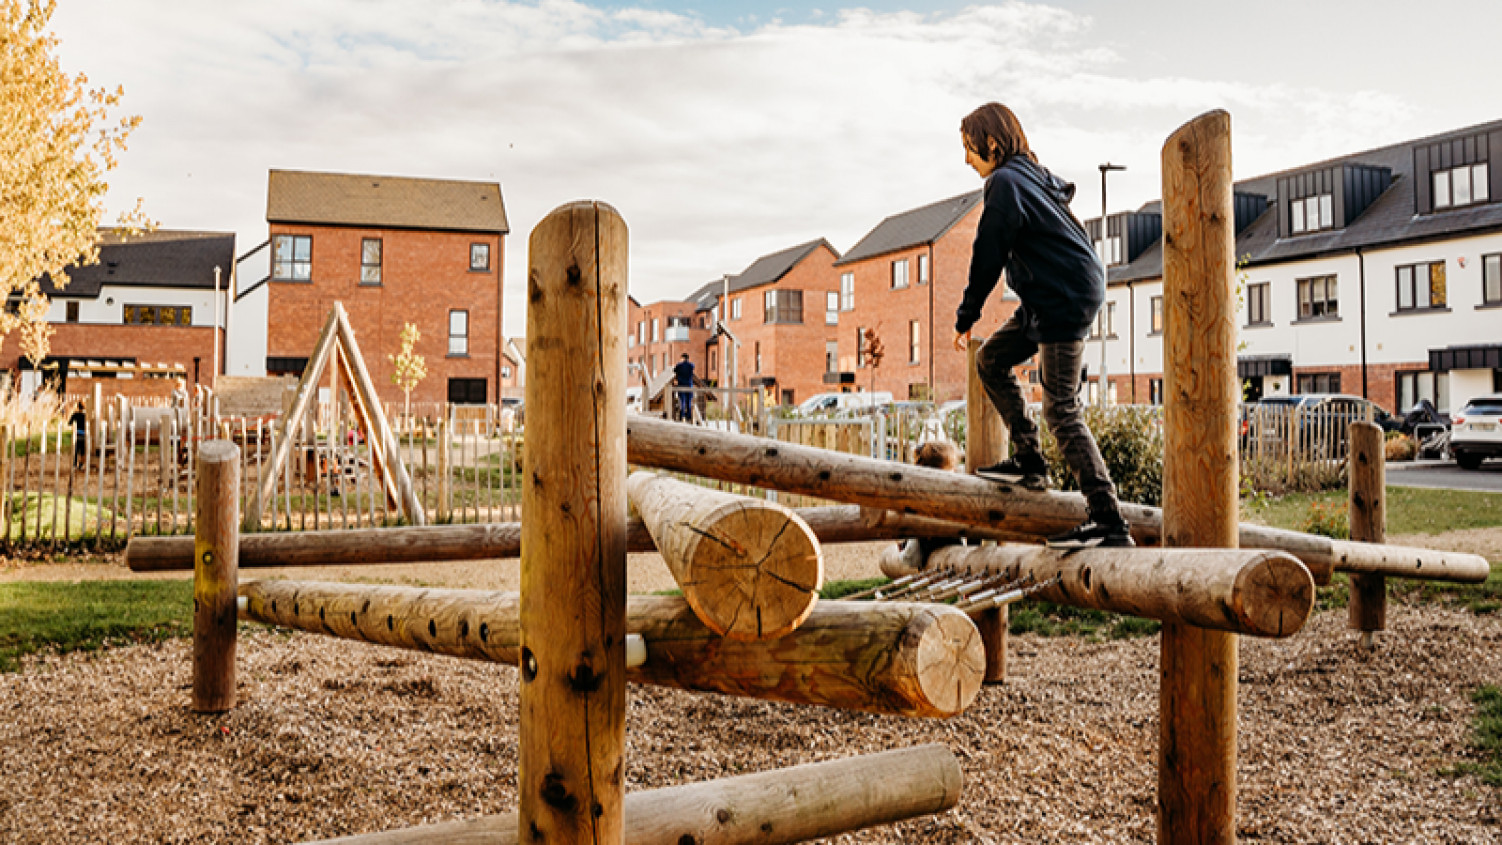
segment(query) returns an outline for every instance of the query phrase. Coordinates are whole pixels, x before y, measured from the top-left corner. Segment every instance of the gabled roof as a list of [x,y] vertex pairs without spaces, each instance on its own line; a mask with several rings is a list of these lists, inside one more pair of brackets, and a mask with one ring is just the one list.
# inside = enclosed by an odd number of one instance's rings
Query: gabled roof
[[220,285],[227,290],[235,264],[235,235],[231,233],[172,230],[160,230],[129,235],[120,229],[100,228],[99,233],[99,262],[88,266],[67,268],[69,283],[59,291],[48,277],[44,277],[41,284],[43,292],[52,297],[67,298],[96,298],[103,285],[204,289],[212,290],[215,284],[214,267],[220,267]]
[[978,190],[888,217],[880,223],[845,254],[835,265],[842,265],[903,249],[935,242],[981,202],[982,192]]
[[801,261],[821,246],[828,248],[838,260],[839,252],[825,239],[821,238],[758,258],[741,273],[730,278],[729,285],[730,292],[735,292],[775,282],[784,276]]
[[268,178],[267,223],[293,223],[411,229],[506,233],[510,231],[498,183],[460,181],[389,176],[271,170]]
[[[1238,259],[1245,257],[1249,266],[1351,252],[1359,248],[1386,246],[1502,229],[1502,199],[1454,210],[1418,215],[1415,195],[1414,148],[1436,142],[1466,137],[1502,129],[1500,120],[1343,156],[1237,182],[1233,188],[1239,193],[1260,194],[1269,197],[1269,208],[1237,236],[1235,250]],[[1277,180],[1283,176],[1347,164],[1357,164],[1391,169],[1393,184],[1343,229],[1279,238]],[[1162,277],[1161,242],[1145,250],[1133,263],[1111,268],[1108,278],[1110,284]],[[1491,166],[1502,165],[1495,157]]]
[[693,302],[699,311],[709,310],[716,304],[724,288],[725,283],[723,279],[707,283],[690,295],[686,301]]

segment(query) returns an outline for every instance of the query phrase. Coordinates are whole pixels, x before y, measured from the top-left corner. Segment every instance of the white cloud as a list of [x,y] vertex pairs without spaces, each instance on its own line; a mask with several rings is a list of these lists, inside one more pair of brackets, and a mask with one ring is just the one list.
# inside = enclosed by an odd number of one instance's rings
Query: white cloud
[[513,225],[506,266],[508,332],[521,332],[526,233],[550,208],[577,198],[602,198],[621,210],[631,228],[632,291],[644,302],[680,296],[771,251],[823,235],[844,250],[885,216],[979,186],[963,162],[956,131],[960,117],[984,100],[999,99],[1016,107],[1046,165],[1081,184],[1080,216],[1098,210],[1095,165],[1108,158],[1131,166],[1112,180],[1113,209],[1156,197],[1158,146],[1179,123],[1210,107],[1228,107],[1236,120],[1238,174],[1248,175],[1389,141],[1413,108],[1379,91],[1347,94],[1228,80],[1133,76],[1130,58],[1102,45],[1090,19],[1049,6],[1008,3],[941,15],[848,10],[796,25],[772,23],[743,32],[708,26],[696,18],[648,9],[604,10],[568,0],[516,3],[471,0],[419,4],[398,0],[184,4],[159,0],[75,0],[60,7],[56,22],[68,66],[87,70],[95,81],[126,84],[127,107],[146,118],[115,178],[114,205],[129,206],[139,194],[166,226],[235,229],[245,250],[264,237],[265,172],[271,167],[499,180]]

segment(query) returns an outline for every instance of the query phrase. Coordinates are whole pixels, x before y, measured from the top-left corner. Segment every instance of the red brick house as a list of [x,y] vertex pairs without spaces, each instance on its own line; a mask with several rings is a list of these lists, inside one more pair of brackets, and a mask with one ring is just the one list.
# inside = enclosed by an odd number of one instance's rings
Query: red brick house
[[343,301],[375,384],[387,401],[401,402],[403,393],[391,382],[392,367],[386,355],[398,352],[404,324],[415,323],[422,333],[417,350],[425,359],[427,375],[412,393],[412,401],[493,402],[500,398],[503,381],[502,300],[504,240],[509,228],[498,183],[273,170],[269,173],[267,216],[272,250],[268,300],[267,375],[302,372],[332,302]]
[[[953,349],[955,313],[968,279],[970,254],[981,209],[981,192],[976,191],[887,217],[833,264],[840,298],[837,371],[827,380],[846,389],[889,391],[897,398],[945,400],[965,397],[966,355]],[[1016,299],[1005,296],[999,287],[987,303],[982,317],[973,330],[973,337],[983,338],[999,327],[1016,308]],[[874,329],[884,350],[880,365],[873,368],[859,340],[866,329]]]
[[[712,327],[715,312],[721,314],[739,343],[734,376],[735,387],[762,387],[768,391],[774,403],[792,405],[825,390],[824,376],[836,357],[835,345],[842,322],[837,308],[838,276],[833,267],[840,254],[823,238],[758,258],[740,274],[728,278],[728,304],[719,302],[725,282],[712,283],[699,290],[690,304],[709,317],[705,327]],[[725,356],[730,345],[726,337],[709,338],[705,374],[717,384],[725,377]]]
[[[162,230],[125,236],[120,230],[105,228],[99,230],[99,262],[88,266],[69,268],[67,286],[58,289],[48,277],[42,280],[42,291],[52,299],[47,319],[54,329],[50,354],[39,370],[20,353],[19,332],[10,333],[0,354],[0,367],[19,373],[22,389],[34,388],[42,372],[59,380],[63,392],[86,391],[89,379],[112,380],[105,394],[165,395],[180,376],[190,384],[211,384],[215,357],[215,270],[219,270],[220,308],[230,288],[235,261],[235,237],[232,233]],[[219,361],[223,367],[223,329]]]
[[633,297],[629,303],[627,346],[628,350],[628,386],[644,387],[658,374],[675,366],[683,353],[688,354],[699,378],[708,378],[706,348],[711,332],[708,317],[694,301],[678,301],[666,300],[640,306]]

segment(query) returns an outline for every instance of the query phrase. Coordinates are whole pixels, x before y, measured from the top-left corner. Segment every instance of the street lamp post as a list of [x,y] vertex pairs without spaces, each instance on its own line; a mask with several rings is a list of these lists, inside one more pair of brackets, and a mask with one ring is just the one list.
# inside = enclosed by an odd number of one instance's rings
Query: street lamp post
[[[1107,340],[1109,333],[1109,302],[1102,302],[1103,316],[1098,317],[1100,333],[1100,366],[1098,382],[1097,404],[1104,406],[1108,403]],[[1108,162],[1099,165],[1101,184],[1100,252],[1103,266],[1109,267],[1109,254],[1107,224],[1107,174],[1111,171],[1122,171],[1127,167]]]

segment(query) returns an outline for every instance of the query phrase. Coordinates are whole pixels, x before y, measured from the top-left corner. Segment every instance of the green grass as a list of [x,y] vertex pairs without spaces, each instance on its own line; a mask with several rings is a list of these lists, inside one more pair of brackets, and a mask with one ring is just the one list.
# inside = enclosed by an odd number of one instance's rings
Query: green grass
[[1485,685],[1472,692],[1471,698],[1476,707],[1472,720],[1471,746],[1483,760],[1479,762],[1464,762],[1441,774],[1457,775],[1472,774],[1489,786],[1502,786],[1502,688],[1492,685]]
[[15,493],[10,496],[11,517],[10,536],[13,541],[21,538],[24,521],[26,537],[30,540],[53,537],[54,517],[58,537],[76,540],[84,536],[85,524],[89,527],[88,536],[92,538],[101,524],[107,524],[111,516],[110,511],[77,497],[66,506],[63,499],[48,493]]
[[[1387,533],[1392,534],[1433,534],[1456,530],[1502,526],[1502,494],[1408,487],[1387,486]],[[1312,503],[1343,505],[1348,501],[1348,491],[1338,490],[1308,494],[1291,494],[1244,505],[1244,517],[1276,527],[1297,530],[1302,526]]]
[[20,657],[46,649],[61,653],[96,649],[111,643],[149,642],[191,634],[193,587],[190,580],[138,581],[30,582],[0,583],[0,672],[16,671]]

